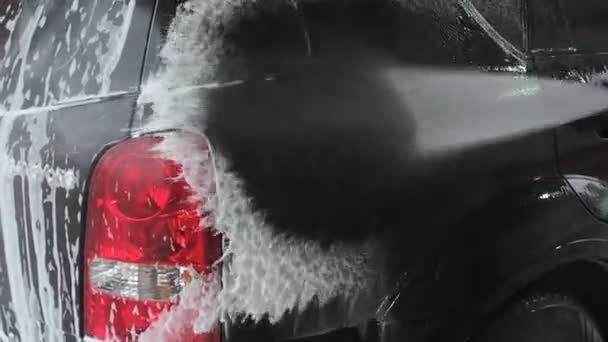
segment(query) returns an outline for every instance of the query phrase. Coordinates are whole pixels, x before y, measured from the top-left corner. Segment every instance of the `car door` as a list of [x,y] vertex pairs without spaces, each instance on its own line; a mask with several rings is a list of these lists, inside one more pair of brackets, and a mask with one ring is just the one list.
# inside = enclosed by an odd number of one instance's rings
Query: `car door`
[[108,145],[127,136],[139,86],[149,27],[155,4],[154,0],[63,1],[55,0],[32,1],[10,0],[0,2],[0,191],[0,323],[0,341],[76,341],[81,339],[82,311],[82,248],[84,228],[84,207],[89,175],[97,155]]

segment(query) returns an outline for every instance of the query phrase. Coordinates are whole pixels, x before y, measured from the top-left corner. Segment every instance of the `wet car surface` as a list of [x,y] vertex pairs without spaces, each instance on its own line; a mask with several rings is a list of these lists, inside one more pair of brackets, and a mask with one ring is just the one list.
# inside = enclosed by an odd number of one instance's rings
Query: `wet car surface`
[[[288,269],[273,283],[302,284],[302,293],[316,298],[273,318],[255,316],[259,323],[238,321],[238,316],[258,307],[245,307],[242,312],[225,313],[224,342],[303,338],[347,341],[372,340],[448,341],[474,333],[488,315],[497,311],[519,291],[584,261],[575,277],[606,279],[604,260],[608,257],[605,198],[605,124],[600,113],[608,107],[600,90],[576,85],[569,88],[524,77],[538,75],[601,85],[608,47],[603,38],[608,27],[600,14],[608,10],[601,1],[510,1],[501,6],[478,0],[442,4],[379,2],[372,4],[303,3],[295,7],[288,2],[263,7],[227,29],[226,42],[232,44],[219,61],[216,75],[190,96],[203,98],[208,112],[204,131],[212,146],[231,163],[230,172],[243,183],[243,194],[252,199],[252,212],[263,212],[265,225],[294,237],[267,249],[304,256],[321,270],[330,261],[339,265],[329,271],[342,271],[363,289],[351,297],[347,281],[329,291],[325,302],[316,301],[331,284],[307,284],[306,277],[285,280],[297,272]],[[92,316],[111,329],[109,317],[86,314],[85,247],[93,172],[112,146],[120,146],[154,122],[159,97],[147,104],[138,96],[171,59],[161,53],[177,9],[174,1],[6,2],[2,4],[0,95],[3,113],[0,122],[2,199],[0,206],[0,341],[78,341],[85,337]],[[259,277],[245,278],[238,254],[224,260],[226,290],[239,279],[250,279],[251,295],[270,298],[258,306],[263,308],[283,293],[254,292]],[[606,328],[596,287],[559,279],[571,293],[579,294]],[[497,81],[444,71],[439,66],[499,72],[506,78]],[[372,281],[367,283],[368,271],[350,272],[350,265],[371,266]],[[303,251],[289,244],[300,239],[313,246]],[[377,54],[377,45],[389,51],[390,63]],[[184,128],[174,117],[162,129]],[[254,264],[272,261],[261,257],[251,263],[266,271],[274,269]],[[363,42],[351,33],[365,31]],[[433,113],[457,115],[449,120]],[[477,95],[488,102],[468,101]],[[366,246],[369,237],[379,245]]]

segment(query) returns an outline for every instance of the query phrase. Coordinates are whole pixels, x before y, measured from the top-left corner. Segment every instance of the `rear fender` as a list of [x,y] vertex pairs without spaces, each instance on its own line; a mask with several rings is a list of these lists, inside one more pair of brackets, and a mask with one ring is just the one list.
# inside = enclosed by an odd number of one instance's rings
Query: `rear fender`
[[558,269],[580,261],[601,264],[601,260],[608,260],[608,228],[590,214],[561,176],[541,179],[504,193],[454,226],[446,238],[439,245],[437,253],[426,261],[412,280],[405,282],[395,297],[399,298],[385,317],[398,321],[435,321],[440,323],[441,338],[467,333],[486,318],[498,311],[516,295]]

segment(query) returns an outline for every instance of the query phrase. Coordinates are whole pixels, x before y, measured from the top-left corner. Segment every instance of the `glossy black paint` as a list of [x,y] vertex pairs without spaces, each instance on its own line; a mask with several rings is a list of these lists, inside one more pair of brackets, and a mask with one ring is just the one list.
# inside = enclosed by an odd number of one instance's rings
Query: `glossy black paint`
[[528,0],[529,41],[530,51],[547,50],[558,52],[599,53],[608,51],[608,44],[604,38],[608,30],[608,25],[603,17],[608,11],[608,7],[606,3],[600,0],[584,0],[575,2],[560,0],[555,1],[547,0]]

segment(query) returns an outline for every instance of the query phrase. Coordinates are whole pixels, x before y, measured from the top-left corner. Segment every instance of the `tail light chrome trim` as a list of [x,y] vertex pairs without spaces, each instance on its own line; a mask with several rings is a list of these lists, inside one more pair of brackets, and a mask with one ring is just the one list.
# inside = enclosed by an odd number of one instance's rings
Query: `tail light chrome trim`
[[119,297],[140,300],[144,300],[169,301],[176,302],[179,294],[184,287],[192,277],[192,272],[190,268],[177,266],[143,265],[128,263],[100,258],[96,258],[90,262],[90,279],[92,287],[98,291],[102,291]]

